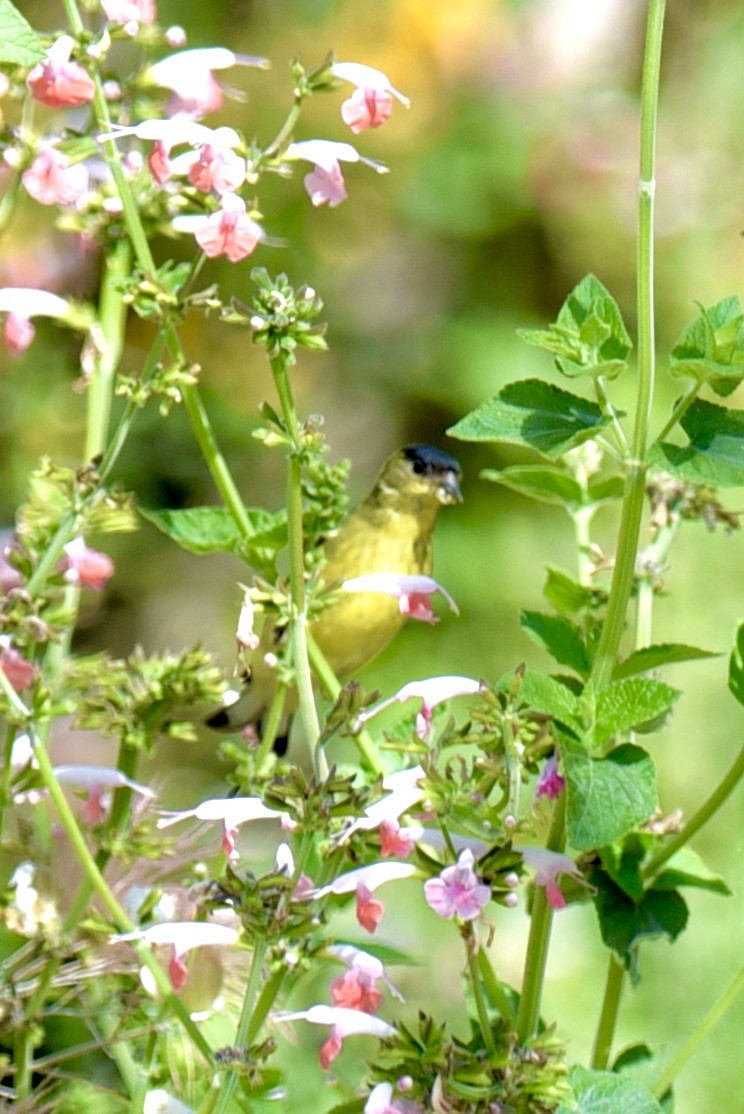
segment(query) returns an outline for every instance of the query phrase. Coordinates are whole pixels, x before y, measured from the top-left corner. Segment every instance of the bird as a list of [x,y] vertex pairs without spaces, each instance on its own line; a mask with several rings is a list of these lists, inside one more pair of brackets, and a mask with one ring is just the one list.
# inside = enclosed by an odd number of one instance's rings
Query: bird
[[[335,531],[322,542],[321,587],[332,593],[350,579],[372,573],[430,576],[433,570],[433,534],[440,507],[462,502],[460,463],[445,451],[427,444],[411,444],[393,453],[384,464],[370,492]],[[397,597],[362,591],[340,593],[310,624],[311,635],[337,677],[343,679],[356,673],[387,646],[406,621]],[[285,633],[270,617],[264,624],[258,646],[254,649],[244,690],[234,702],[217,710],[205,721],[209,727],[222,731],[235,731],[254,723],[258,729],[276,691],[276,672],[272,665]],[[286,749],[286,743],[279,740],[278,753]],[[291,696],[284,713],[291,711]],[[279,738],[286,732],[286,719]]]

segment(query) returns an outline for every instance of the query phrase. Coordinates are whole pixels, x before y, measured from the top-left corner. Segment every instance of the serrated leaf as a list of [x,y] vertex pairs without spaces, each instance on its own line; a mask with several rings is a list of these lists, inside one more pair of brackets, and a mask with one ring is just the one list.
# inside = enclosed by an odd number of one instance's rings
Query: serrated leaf
[[533,466],[514,466],[502,470],[486,469],[481,472],[481,477],[504,486],[526,496],[545,503],[563,505],[572,510],[580,508],[584,501],[584,494],[581,486],[571,474],[554,467],[535,465]]
[[653,889],[668,890],[684,886],[702,889],[724,896],[730,896],[732,892],[721,875],[710,870],[697,853],[687,847],[683,847],[666,863],[661,872],[654,880]]
[[[570,727],[578,725],[579,703],[576,697],[567,686],[551,676],[534,671],[526,670],[522,677],[519,697],[520,701],[533,711],[549,715]],[[515,675],[511,672],[500,679],[497,685],[498,691],[508,691]]]
[[662,1114],[662,1108],[655,1097],[633,1080],[609,1071],[590,1070],[577,1065],[572,1069],[569,1079],[576,1101],[574,1105],[560,1104],[556,1114]]
[[614,736],[654,720],[666,714],[681,694],[680,690],[652,678],[631,677],[612,683],[601,691],[597,697],[593,739],[595,745],[600,746]]
[[578,628],[565,618],[531,611],[522,611],[520,615],[520,623],[526,634],[538,645],[547,651],[557,662],[570,668],[583,677],[588,675],[591,665],[586,647]]
[[229,552],[245,557],[265,549],[278,549],[286,543],[286,524],[282,513],[275,515],[260,508],[246,510],[251,533],[244,535],[228,508],[207,506],[175,510],[164,510],[140,509],[143,516],[183,549],[198,555]]
[[615,951],[629,970],[633,978],[637,980],[637,947],[643,940],[664,937],[672,941],[684,930],[688,917],[688,910],[685,901],[676,890],[665,891],[647,890],[639,902],[634,901],[607,876],[604,871],[598,870],[589,875],[589,880],[596,890],[595,904],[604,943]]
[[449,435],[464,441],[505,442],[532,448],[549,457],[557,457],[567,449],[594,436],[608,424],[609,420],[595,404],[541,380],[527,379],[507,385],[498,394],[465,417],[448,430]]
[[9,0],[0,0],[0,62],[28,66],[32,66],[46,57],[44,51],[32,27]]
[[621,839],[631,830],[650,816],[658,804],[653,761],[642,748],[628,744],[618,747],[604,758],[592,758],[581,744],[562,735],[560,745],[563,770],[567,783],[567,823],[569,842],[578,850],[594,849]]
[[670,371],[676,377],[688,377],[701,382],[707,382],[722,394],[729,394],[744,377],[744,315],[738,294],[721,300],[708,308],[700,307],[700,316],[685,328],[672,349]]
[[685,446],[662,443],[654,445],[651,454],[651,463],[684,480],[721,487],[744,485],[744,411],[735,410],[697,399],[683,416],[680,423],[690,442]]
[[613,680],[618,680],[659,668],[667,665],[722,656],[717,652],[710,651],[680,643],[662,643],[644,647],[634,652],[616,666],[613,675]]
[[735,643],[729,661],[729,670],[728,685],[730,690],[739,703],[744,705],[744,623],[740,623],[736,633]]

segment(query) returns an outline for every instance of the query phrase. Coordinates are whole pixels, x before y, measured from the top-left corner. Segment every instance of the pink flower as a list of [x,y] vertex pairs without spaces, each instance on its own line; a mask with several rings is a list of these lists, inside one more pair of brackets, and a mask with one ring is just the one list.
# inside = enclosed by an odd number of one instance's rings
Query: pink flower
[[30,196],[40,204],[49,205],[57,204],[64,205],[73,204],[78,201],[88,188],[89,177],[87,168],[81,163],[71,164],[69,158],[51,146],[44,149],[36,158],[32,164],[22,175],[23,184]]
[[147,158],[147,165],[154,180],[157,184],[162,185],[171,178],[171,163],[168,150],[162,141],[158,140],[154,144]]
[[332,1026],[331,1034],[320,1050],[320,1061],[323,1068],[327,1070],[340,1053],[343,1041],[347,1036],[367,1034],[382,1039],[394,1036],[396,1031],[393,1027],[380,1019],[362,1011],[337,1006],[315,1005],[306,1010],[276,1014],[274,1019],[280,1023],[298,1020],[305,1020],[313,1024]]
[[402,828],[398,820],[383,819],[380,825],[380,852],[383,858],[394,857],[404,859],[410,855],[414,847],[417,836],[410,829]]
[[64,578],[68,583],[95,590],[102,590],[114,572],[114,564],[109,556],[89,548],[80,536],[64,546],[66,556],[60,562],[60,571],[64,571]]
[[57,40],[47,52],[46,60],[34,66],[27,77],[27,85],[35,99],[50,107],[75,107],[92,101],[95,91],[95,84],[90,76],[80,64],[69,61],[74,42],[71,37],[64,35]]
[[[187,174],[191,182],[200,190],[220,194],[232,192],[240,186],[245,178],[245,161],[234,152],[241,139],[234,129],[226,127],[211,129],[188,117],[179,116],[169,119],[151,119],[131,127],[114,126],[110,132],[98,136],[99,141],[115,140],[132,135],[144,141],[151,141],[154,145],[148,157],[148,166],[155,181],[161,185],[177,174]],[[171,159],[171,151],[175,146],[187,145],[193,149]]]
[[358,922],[370,933],[374,933],[384,913],[384,905],[373,896],[373,892],[382,884],[412,876],[416,868],[410,864],[395,862],[372,864],[349,872],[336,878],[332,883],[317,890],[315,896],[320,898],[330,894],[342,895],[352,893],[356,893],[356,913]]
[[481,683],[471,678],[454,675],[446,675],[412,682],[404,686],[393,696],[364,712],[357,718],[357,723],[362,724],[381,710],[394,702],[404,702],[410,699],[419,699],[423,705],[416,719],[416,733],[422,740],[428,738],[430,732],[433,709],[439,704],[460,695],[473,695],[484,690]]
[[425,775],[423,768],[419,765],[387,775],[383,778],[382,787],[389,791],[383,798],[366,808],[364,816],[352,822],[341,834],[336,842],[336,846],[346,842],[353,833],[359,830],[369,831],[379,827],[386,821],[394,822],[405,812],[424,798],[424,792],[418,783]]
[[535,884],[544,887],[548,903],[550,907],[557,910],[565,907],[566,901],[558,882],[558,877],[562,874],[568,874],[583,882],[584,877],[575,862],[568,856],[541,848],[534,847],[516,848],[522,855],[524,862],[535,870]]
[[269,64],[265,59],[255,56],[236,54],[226,48],[216,47],[181,51],[164,58],[150,67],[149,74],[154,83],[173,91],[166,110],[169,116],[185,115],[195,119],[219,110],[224,102],[223,91],[211,72],[239,65],[265,67]]
[[238,829],[244,823],[265,819],[282,819],[284,814],[265,806],[260,797],[232,797],[206,800],[193,809],[174,813],[158,821],[158,827],[162,829],[187,818],[195,818],[206,822],[221,821],[223,825],[222,850],[233,863],[239,859],[239,854],[236,848],[236,840]]
[[428,904],[438,915],[446,919],[451,919],[456,916],[463,920],[468,921],[477,918],[491,896],[490,886],[480,882],[473,868],[474,857],[470,849],[462,851],[456,864],[444,869],[438,878],[427,880],[424,885],[425,897]]
[[342,104],[341,115],[343,120],[356,135],[367,129],[381,126],[391,116],[395,97],[408,108],[410,104],[409,99],[393,88],[385,74],[380,71],[364,65],[355,63],[337,63],[332,66],[331,71],[335,77],[348,81],[356,86],[353,95]]
[[125,27],[128,33],[135,35],[140,25],[149,26],[155,21],[157,14],[155,0],[102,0],[102,6],[108,20],[113,23]]
[[404,1099],[393,1100],[394,1089],[391,1083],[383,1082],[376,1085],[370,1093],[363,1109],[363,1114],[423,1114],[421,1108],[417,1103]]
[[12,313],[6,319],[3,329],[3,339],[7,350],[11,356],[18,357],[24,353],[34,340],[36,331],[34,326],[28,318]]
[[546,760],[536,785],[534,795],[535,801],[544,796],[551,800],[558,798],[565,788],[565,778],[558,772],[557,754],[554,750]]
[[86,790],[86,797],[82,812],[82,816],[86,823],[92,827],[100,823],[107,815],[110,803],[110,790],[118,788],[127,787],[145,798],[152,799],[157,795],[150,788],[129,778],[116,768],[110,767],[79,765],[56,766],[54,771],[57,781],[61,784],[69,784]]
[[199,152],[198,158],[192,165],[188,174],[189,181],[198,189],[206,193],[213,192],[219,195],[235,192],[245,180],[246,168],[245,161],[229,148],[220,148],[205,144]]
[[223,255],[231,262],[238,262],[252,253],[259,242],[265,238],[263,229],[247,215],[245,203],[238,195],[228,193],[223,196],[220,210],[208,216],[179,216],[174,219],[173,226],[176,230],[191,232],[206,255],[211,258]]
[[351,592],[370,592],[398,597],[400,611],[414,619],[434,625],[439,621],[432,609],[430,601],[431,595],[440,592],[447,600],[452,611],[459,613],[456,604],[443,587],[430,577],[421,575],[407,575],[381,572],[368,574],[352,578],[343,582],[342,589]]
[[375,898],[372,891],[361,881],[356,888],[356,917],[359,924],[373,935],[380,923],[385,911],[384,905],[380,900]]
[[173,990],[177,992],[184,988],[188,974],[184,958],[188,951],[205,946],[227,946],[237,943],[239,932],[231,927],[209,922],[194,922],[162,922],[130,933],[118,934],[111,937],[112,942],[141,940],[156,946],[168,946],[173,949],[169,965],[169,976]]
[[10,638],[6,636],[0,636],[0,667],[14,691],[19,693],[33,683],[36,677],[37,670],[33,664],[23,657],[21,653],[13,647]]
[[70,315],[70,306],[65,300],[50,292],[31,288],[7,287],[0,289],[0,313],[8,313],[3,330],[3,338],[10,355],[17,356],[27,349],[34,337],[35,330],[30,318],[37,316],[48,316],[63,320]]
[[317,207],[327,203],[332,209],[348,197],[339,161],[364,162],[380,173],[386,173],[388,169],[381,164],[363,157],[349,144],[323,140],[307,140],[290,144],[285,154],[287,159],[302,159],[315,163],[315,170],[305,177],[304,184],[313,205]]
[[333,1005],[360,1010],[367,1013],[376,1013],[383,999],[382,993],[375,985],[375,976],[358,967],[353,967],[331,982],[330,995]]

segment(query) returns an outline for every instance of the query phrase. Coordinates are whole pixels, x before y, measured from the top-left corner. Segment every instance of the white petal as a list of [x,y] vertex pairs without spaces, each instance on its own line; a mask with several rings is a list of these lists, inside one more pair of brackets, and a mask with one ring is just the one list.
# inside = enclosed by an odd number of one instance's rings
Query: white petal
[[154,945],[173,945],[179,956],[194,948],[205,946],[228,946],[237,942],[240,933],[235,929],[227,926],[206,922],[163,922],[129,933],[111,935],[111,942],[143,940]]
[[371,891],[388,882],[409,877],[415,873],[416,868],[411,864],[392,861],[375,863],[347,873],[338,877],[329,884],[316,891],[315,896],[322,897],[330,893],[340,895],[355,892],[359,884],[364,885]]
[[34,316],[45,316],[61,318],[68,314],[69,308],[67,301],[50,292],[33,288],[25,288],[7,287],[0,289],[0,312],[13,313],[28,319]]
[[340,62],[333,65],[330,71],[339,79],[348,81],[357,87],[370,88],[387,91],[391,93],[403,104],[408,108],[410,100],[394,88],[387,77],[383,72],[363,64],[350,62]]
[[127,777],[120,770],[110,767],[79,765],[67,765],[53,768],[57,781],[61,784],[71,784],[90,789],[96,787],[114,788],[127,787],[148,798],[153,798],[157,795],[152,789]]
[[343,1037],[356,1034],[368,1034],[382,1038],[394,1035],[396,1031],[391,1025],[374,1016],[359,1010],[321,1005],[315,1005],[304,1011],[281,1013],[275,1015],[275,1020],[282,1022],[286,1021],[305,1020],[313,1024],[328,1025],[338,1029]]

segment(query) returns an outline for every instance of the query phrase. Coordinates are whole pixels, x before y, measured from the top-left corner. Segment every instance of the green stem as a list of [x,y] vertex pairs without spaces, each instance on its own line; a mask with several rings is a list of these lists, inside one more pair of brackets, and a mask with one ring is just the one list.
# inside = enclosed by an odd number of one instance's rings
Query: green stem
[[744,988],[744,965],[736,975],[721,997],[692,1033],[670,1065],[663,1071],[651,1087],[652,1092],[659,1100],[665,1095],[678,1075],[729,1009]]
[[[241,1012],[236,1031],[235,1044],[240,1050],[245,1047],[253,1013],[263,976],[263,970],[267,949],[267,940],[256,937],[249,978],[246,987]],[[235,1068],[230,1068],[224,1075],[218,1077],[219,1094],[213,1109],[213,1114],[228,1114],[233,1094],[238,1078],[238,1073]]]
[[[517,1023],[517,1032],[520,1043],[524,1044],[534,1036],[539,1026],[540,1007],[548,953],[553,911],[548,903],[545,886],[536,886],[532,906],[530,929],[525,958],[525,967]],[[551,851],[562,851],[565,844],[565,793],[556,800],[546,846]]]
[[683,829],[666,841],[664,845],[648,862],[642,870],[644,881],[649,882],[658,874],[661,867],[692,839],[695,834],[713,817],[744,776],[744,747],[743,747],[727,774],[685,825]]
[[665,0],[649,0],[641,94],[641,138],[637,244],[638,378],[631,454],[627,464],[617,557],[606,617],[591,675],[595,687],[598,691],[608,683],[615,663],[623,630],[633,581],[643,508],[649,427],[655,379],[654,298],[653,280],[654,248],[653,235],[655,176],[655,145],[658,110],[659,80]]
[[621,998],[625,971],[614,952],[610,953],[604,997],[596,1035],[591,1067],[603,1071],[608,1066]]
[[496,1045],[479,971],[478,956],[480,949],[471,924],[467,924],[463,930],[469,974],[482,1037],[488,1056],[494,1055],[496,1051]]
[[272,159],[281,153],[291,140],[294,130],[300,115],[304,94],[296,94],[294,103],[279,131],[275,137],[261,155],[261,161]]
[[121,283],[129,272],[131,260],[128,240],[120,240],[105,259],[99,305],[99,324],[102,335],[103,350],[98,353],[93,373],[88,388],[88,411],[85,450],[85,459],[89,461],[98,458],[107,446],[114,377],[121,355],[127,314]]
[[628,446],[624,431],[620,423],[616,412],[607,394],[605,383],[601,376],[597,376],[594,380],[595,389],[599,403],[604,415],[609,417],[611,424],[619,449],[623,456],[627,454]]
[[285,682],[280,682],[277,686],[265,723],[262,727],[261,736],[261,741],[255,753],[255,768],[260,774],[272,751],[282,719],[288,686]]
[[516,1015],[511,1002],[505,992],[502,984],[494,972],[485,948],[481,947],[478,953],[478,966],[491,1003],[496,1008],[503,1019],[508,1022],[512,1029],[516,1024]]
[[[310,663],[326,693],[332,700],[336,700],[341,690],[341,685],[322,652],[313,638],[312,633],[308,629],[307,634],[308,651]],[[369,733],[364,728],[355,733],[353,738],[362,759],[362,764],[367,766],[375,775],[384,775],[387,771],[385,765]]]
[[696,381],[688,388],[687,392],[678,399],[668,420],[656,438],[655,443],[657,444],[663,441],[664,439],[679,422],[696,398],[699,393],[702,386],[702,381]]

